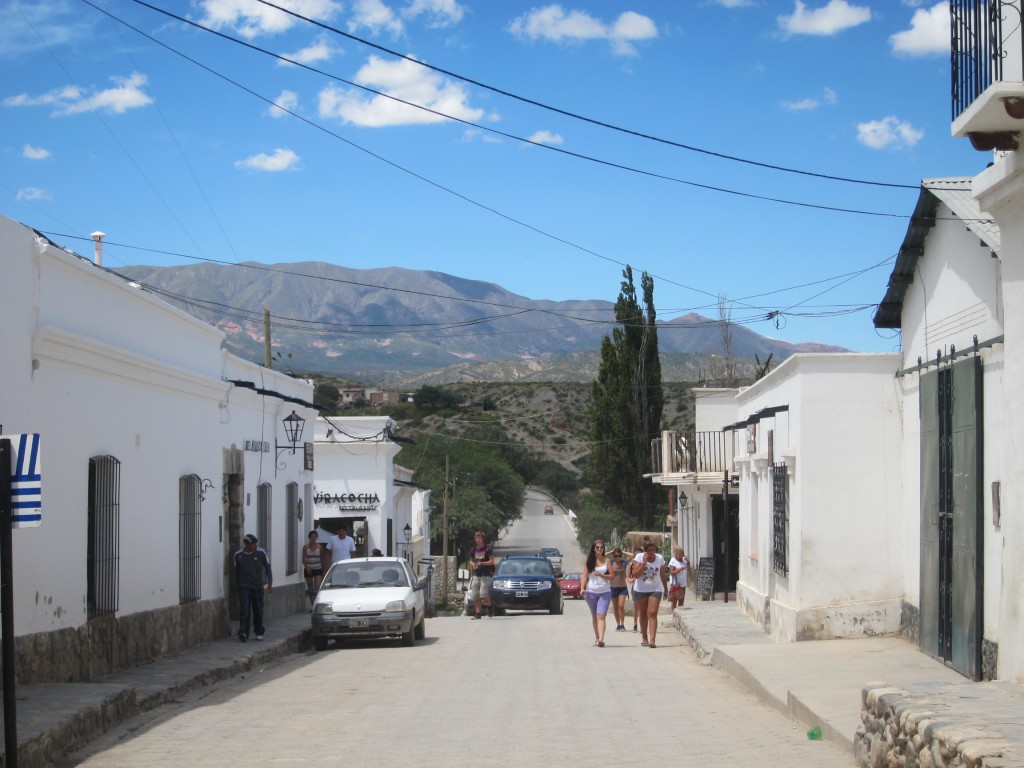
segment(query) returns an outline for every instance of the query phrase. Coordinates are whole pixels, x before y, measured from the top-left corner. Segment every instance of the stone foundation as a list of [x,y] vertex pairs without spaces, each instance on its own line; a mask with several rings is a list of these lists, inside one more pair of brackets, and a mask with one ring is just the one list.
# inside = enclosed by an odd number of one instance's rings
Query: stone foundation
[[[16,678],[18,685],[41,683],[86,682],[231,634],[234,622],[229,617],[229,607],[224,599],[218,598],[120,616],[104,616],[91,619],[78,628],[20,636],[15,641]],[[304,584],[282,586],[265,597],[265,613],[268,621],[307,609]],[[231,612],[237,617],[237,600],[232,600]]]
[[1021,697],[1013,682],[979,684],[918,686],[910,691],[880,683],[870,684],[862,690],[862,721],[854,738],[854,754],[857,764],[863,768],[1023,768],[1024,762]]

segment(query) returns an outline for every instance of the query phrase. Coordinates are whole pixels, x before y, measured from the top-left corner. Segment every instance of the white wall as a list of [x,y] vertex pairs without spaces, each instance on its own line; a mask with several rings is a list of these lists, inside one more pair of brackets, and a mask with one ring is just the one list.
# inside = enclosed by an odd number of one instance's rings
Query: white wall
[[[770,374],[737,396],[740,420],[765,408],[788,406],[788,410],[760,420],[755,453],[749,454],[741,438],[740,535],[740,581],[746,596],[740,601],[752,612],[766,598],[771,604],[772,634],[790,640],[806,635],[809,623],[825,624],[821,636],[843,636],[868,631],[893,631],[891,605],[873,617],[858,616],[859,627],[850,626],[851,606],[880,601],[897,601],[902,597],[904,532],[898,523],[903,470],[898,387],[894,377],[901,358],[893,354],[799,354],[787,360]],[[768,430],[774,431],[774,462],[786,461],[789,474],[789,575],[775,574],[772,561],[772,482],[767,440]],[[751,531],[755,523],[759,538],[754,551]],[[757,472],[756,503],[753,498],[753,472]]]
[[[400,446],[384,436],[384,430],[395,425],[390,417],[378,417],[332,417],[328,420],[321,418],[316,421],[315,456],[317,477],[313,504],[315,518],[340,517],[366,517],[368,538],[366,552],[376,548],[387,554],[387,520],[396,520],[395,506],[398,489],[394,485],[394,457],[400,452]],[[379,502],[364,503],[358,501],[336,502],[334,497],[343,494],[375,494]],[[394,528],[394,535],[403,540],[400,530],[404,522]],[[317,497],[324,494],[332,498],[317,502]]]
[[[0,216],[0,253],[5,267],[0,293],[5,322],[0,348],[5,363],[0,368],[0,420],[5,434],[40,433],[43,480],[43,524],[14,531],[15,629],[17,635],[81,626],[86,620],[88,470],[90,456],[111,455],[120,461],[119,615],[175,605],[179,602],[178,516],[179,477],[193,473],[214,482],[203,504],[201,598],[222,597],[224,564],[228,546],[221,532],[223,448],[263,434],[272,442],[284,408],[280,398],[260,396],[227,383],[227,378],[244,378],[291,397],[311,401],[312,385],[241,361],[221,351],[222,333],[83,260],[51,245],[23,226]],[[274,478],[272,459],[253,457],[275,486],[275,507],[283,510],[285,481],[305,482],[300,462]],[[246,488],[254,488],[259,469],[247,469]],[[283,558],[276,574],[278,584],[285,583]],[[284,541],[284,519],[280,514],[274,518]],[[310,419],[311,409],[291,406]]]
[[998,611],[999,633],[998,677],[1002,679],[1024,676],[1024,601],[1021,590],[1024,583],[1024,514],[1024,476],[1015,465],[1024,453],[1024,400],[1019,393],[1024,379],[1024,253],[1024,160],[1018,150],[996,159],[994,165],[974,179],[973,192],[981,208],[993,215],[999,225],[1001,238],[1002,300],[1005,334],[1002,411],[1003,425],[1001,454],[1007,458],[1007,472],[1002,478],[1002,534],[1003,550],[1000,573],[996,580],[1000,594]]

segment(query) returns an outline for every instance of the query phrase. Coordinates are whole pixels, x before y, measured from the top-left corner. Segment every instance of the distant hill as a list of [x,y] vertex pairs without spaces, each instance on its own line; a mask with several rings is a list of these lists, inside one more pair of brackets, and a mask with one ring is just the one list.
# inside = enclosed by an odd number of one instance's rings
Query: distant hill
[[[374,381],[386,377],[391,382],[439,383],[455,381],[581,381],[595,377],[601,339],[614,325],[614,303],[601,300],[545,301],[518,296],[492,283],[464,279],[438,272],[394,268],[359,270],[319,262],[291,264],[195,265],[168,267],[130,266],[116,271],[186,311],[224,330],[229,350],[250,360],[263,360],[263,308],[272,315],[272,345],[284,368]],[[658,325],[665,380],[694,380],[711,375],[724,352],[720,322],[694,313]],[[755,354],[763,361],[771,353],[776,364],[797,351],[847,351],[823,344],[792,344],[762,336],[742,326],[731,325],[733,357],[752,360]]]

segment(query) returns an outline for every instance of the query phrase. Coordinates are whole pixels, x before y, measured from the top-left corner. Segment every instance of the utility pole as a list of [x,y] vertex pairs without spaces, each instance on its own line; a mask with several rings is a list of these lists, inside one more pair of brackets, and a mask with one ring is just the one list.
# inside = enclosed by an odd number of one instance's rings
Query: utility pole
[[268,369],[272,367],[271,346],[271,332],[270,313],[268,308],[265,308],[263,313],[264,331],[264,344],[265,366]]
[[450,467],[448,455],[446,453],[445,462],[445,484],[443,496],[443,597],[445,606],[447,607],[449,582],[448,581],[449,572],[448,565],[448,517],[449,495],[449,471]]

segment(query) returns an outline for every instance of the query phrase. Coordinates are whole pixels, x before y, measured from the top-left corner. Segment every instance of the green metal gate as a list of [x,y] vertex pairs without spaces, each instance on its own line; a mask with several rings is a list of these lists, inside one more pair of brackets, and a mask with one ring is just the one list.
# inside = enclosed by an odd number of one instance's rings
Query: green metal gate
[[980,358],[974,357],[921,376],[920,384],[921,432],[921,504],[920,643],[922,650],[938,658],[972,679],[980,679],[981,668],[983,540],[982,535],[982,486],[983,474],[982,421],[983,407]]

